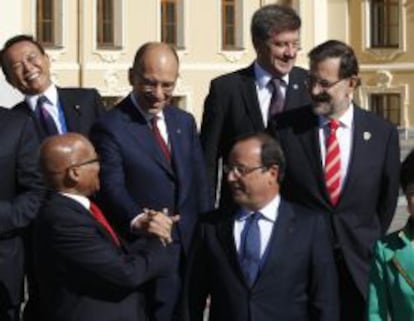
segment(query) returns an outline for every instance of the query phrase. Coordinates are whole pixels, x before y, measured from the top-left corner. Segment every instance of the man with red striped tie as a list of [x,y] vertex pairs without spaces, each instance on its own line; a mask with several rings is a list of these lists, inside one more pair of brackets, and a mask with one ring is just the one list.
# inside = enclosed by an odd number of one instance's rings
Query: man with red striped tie
[[279,138],[286,155],[286,175],[281,193],[286,199],[325,213],[325,217],[331,229],[331,237],[338,272],[341,309],[341,321],[364,321],[368,276],[373,244],[388,228],[392,220],[397,201],[400,160],[398,133],[395,126],[356,105],[353,101],[354,94],[360,83],[358,62],[353,49],[344,43],[333,39],[319,45],[310,51],[310,72],[308,84],[313,104],[280,116],[271,126],[270,132]]
[[96,152],[90,142],[83,135],[73,133],[47,138],[41,146],[40,162],[46,183],[52,191],[39,213],[35,226],[35,270],[39,283],[42,321],[67,320],[89,321],[94,320],[106,321],[125,320],[146,320],[146,315],[142,290],[144,283],[167,272],[173,258],[171,248],[171,227],[178,217],[169,217],[160,212],[148,211],[140,217],[141,229],[155,236],[126,247],[113,229],[100,209],[87,197],[99,190],[99,163]]

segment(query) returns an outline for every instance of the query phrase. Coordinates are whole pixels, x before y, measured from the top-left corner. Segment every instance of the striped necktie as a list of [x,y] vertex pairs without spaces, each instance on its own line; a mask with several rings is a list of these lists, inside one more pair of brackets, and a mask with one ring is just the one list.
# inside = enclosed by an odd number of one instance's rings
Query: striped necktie
[[331,120],[329,123],[329,135],[327,141],[326,147],[325,170],[324,170],[326,186],[329,194],[332,205],[337,205],[340,195],[341,164],[340,149],[338,140],[336,134],[336,132],[339,126],[339,121],[335,120]]

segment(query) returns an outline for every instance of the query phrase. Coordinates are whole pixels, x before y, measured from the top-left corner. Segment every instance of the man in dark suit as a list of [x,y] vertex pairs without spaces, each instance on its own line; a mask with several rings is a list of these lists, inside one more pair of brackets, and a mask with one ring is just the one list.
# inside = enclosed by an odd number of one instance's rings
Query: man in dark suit
[[210,213],[203,218],[195,235],[195,239],[190,258],[188,275],[186,280],[184,305],[187,319],[193,321],[204,320],[202,318],[207,296],[210,295],[209,320],[216,321],[283,320],[338,321],[338,310],[336,276],[335,266],[326,226],[323,217],[308,209],[288,202],[279,196],[279,184],[282,180],[285,164],[283,154],[278,142],[266,134],[254,134],[239,139],[231,150],[227,165],[223,168],[227,174],[227,180],[237,207],[233,208],[222,208]]
[[[129,321],[146,320],[145,303],[142,291],[142,284],[168,271],[173,252],[170,245],[162,244],[158,238],[146,238],[143,242],[128,250],[96,205],[87,198],[99,189],[99,165],[97,156],[91,143],[81,134],[71,133],[47,138],[41,147],[40,160],[43,174],[51,192],[41,209],[35,224],[35,265],[39,283],[42,321],[67,321],[71,320],[84,321],[98,320],[103,321],[113,321],[120,320]],[[170,218],[161,213],[150,212],[144,219],[149,219],[153,224],[147,224],[147,232],[154,232],[168,242],[173,222],[176,218]]]
[[316,47],[309,53],[310,63],[309,87],[314,104],[282,115],[270,127],[274,135],[278,136],[286,155],[287,164],[286,175],[282,189],[282,194],[286,199],[323,212],[331,228],[332,243],[334,248],[339,277],[341,310],[341,320],[346,321],[364,320],[368,275],[374,241],[378,239],[388,228],[392,220],[397,201],[400,160],[398,133],[394,126],[370,112],[363,110],[353,102],[353,96],[360,81],[358,77],[358,62],[353,49],[340,41],[330,40]]
[[[301,24],[300,18],[294,10],[287,6],[274,4],[261,7],[254,13],[251,24],[251,32],[252,40],[257,56],[256,61],[248,67],[219,77],[213,80],[210,85],[210,91],[205,101],[201,129],[201,142],[206,158],[209,179],[216,192],[217,202],[220,195],[223,204],[232,199],[231,195],[224,184],[220,184],[221,171],[219,165],[221,160],[226,160],[234,139],[245,134],[263,131],[267,126],[268,120],[278,113],[296,108],[311,103],[305,84],[307,70],[294,66],[298,50],[300,49],[299,35]],[[220,192],[221,187],[225,189]]]
[[37,158],[38,142],[32,120],[26,116],[14,113],[4,108],[0,108],[0,201],[0,320],[11,321],[19,320],[20,309],[19,307],[23,297],[23,274],[25,258],[23,244],[22,230],[31,223],[37,212],[43,197],[43,188],[37,165]]
[[[6,41],[0,53],[0,64],[7,81],[25,96],[24,100],[12,108],[16,111],[28,115],[33,119],[38,137],[41,141],[47,136],[69,132],[78,132],[87,136],[93,123],[103,112],[103,107],[100,96],[95,89],[75,88],[61,88],[52,83],[50,71],[50,60],[43,47],[30,35],[16,35]],[[32,260],[31,237],[30,227],[26,232],[26,238],[25,243],[27,259],[26,266],[29,284],[29,300],[25,306],[24,317],[26,321],[34,321],[38,319],[36,287],[31,265]]]
[[93,123],[103,112],[103,107],[100,96],[95,89],[75,88],[61,88],[54,85],[50,77],[50,60],[41,44],[28,35],[18,35],[7,40],[1,52],[0,59],[2,69],[6,79],[10,84],[21,92],[25,97],[24,101],[16,105],[14,109],[25,113],[33,117],[39,137],[42,139],[46,136],[68,132],[79,132],[87,136]]
[[133,220],[137,214],[144,213],[146,208],[180,214],[180,221],[173,233],[175,241],[176,260],[171,262],[171,274],[167,279],[159,280],[151,286],[148,297],[152,320],[168,321],[177,316],[173,312],[179,297],[185,260],[198,214],[210,209],[210,201],[205,172],[205,166],[194,120],[190,114],[169,105],[178,74],[178,58],[174,50],[165,44],[159,43],[147,43],[137,50],[133,66],[129,71],[129,80],[134,90],[112,110],[103,116],[92,128],[91,137],[102,160],[101,183],[102,181],[101,198],[107,210],[117,216],[113,218],[125,235],[138,220]]

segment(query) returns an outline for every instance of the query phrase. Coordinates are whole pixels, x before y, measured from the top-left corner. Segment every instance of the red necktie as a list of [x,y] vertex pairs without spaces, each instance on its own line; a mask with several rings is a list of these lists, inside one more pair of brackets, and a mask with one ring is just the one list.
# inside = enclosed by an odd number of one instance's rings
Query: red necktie
[[337,130],[339,126],[339,122],[336,120],[331,120],[329,123],[330,132],[327,141],[326,149],[325,170],[325,179],[326,185],[331,202],[334,206],[337,204],[340,196],[341,163],[340,153],[340,149],[336,134],[336,130]]
[[90,202],[90,211],[96,219],[108,232],[112,237],[115,243],[119,246],[120,246],[120,241],[114,230],[112,228],[109,223],[106,219],[102,212],[96,204],[92,202]]
[[163,154],[167,160],[168,161],[170,162],[171,160],[171,154],[169,149],[164,139],[161,134],[157,124],[157,122],[159,118],[158,116],[154,116],[151,120],[151,125],[154,136]]

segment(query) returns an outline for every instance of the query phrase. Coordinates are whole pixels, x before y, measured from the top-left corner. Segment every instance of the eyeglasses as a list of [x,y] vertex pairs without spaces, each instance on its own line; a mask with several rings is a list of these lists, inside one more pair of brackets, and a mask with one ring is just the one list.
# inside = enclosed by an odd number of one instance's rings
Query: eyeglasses
[[98,157],[85,161],[78,163],[73,164],[67,167],[66,170],[76,167],[81,167],[86,165],[95,163],[99,162],[99,158]]
[[249,167],[241,165],[224,165],[223,168],[223,172],[227,175],[231,172],[238,176],[244,176],[256,170],[266,168],[268,167],[264,165],[262,165],[255,167]]
[[341,78],[335,81],[331,82],[325,79],[322,79],[315,76],[309,75],[307,78],[307,83],[308,87],[314,87],[315,85],[319,85],[321,88],[326,90],[334,86],[341,81],[349,78]]

